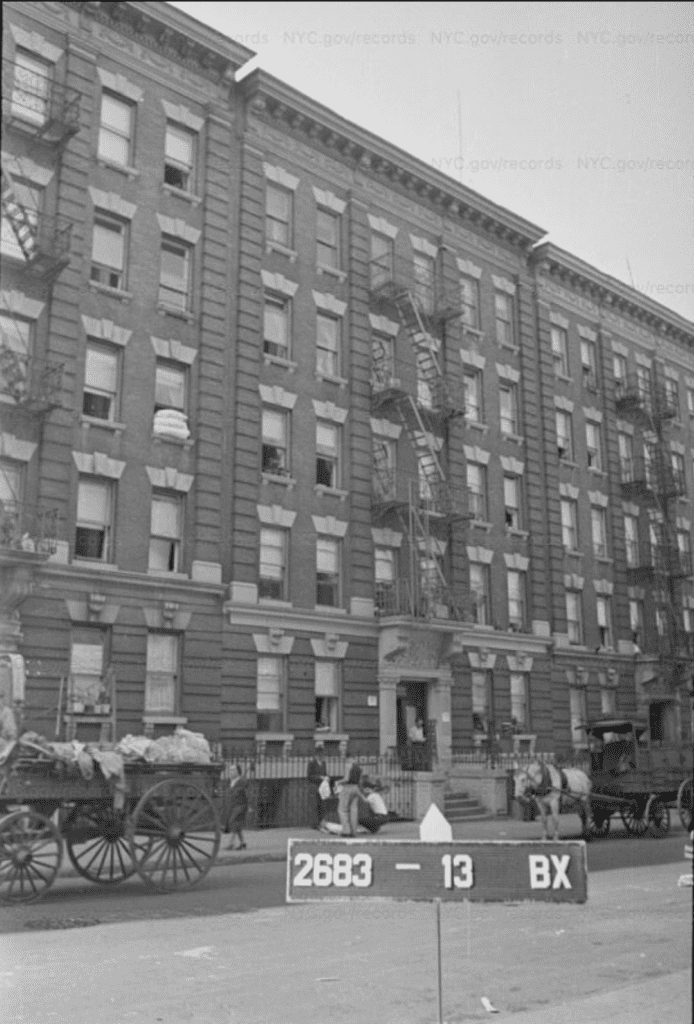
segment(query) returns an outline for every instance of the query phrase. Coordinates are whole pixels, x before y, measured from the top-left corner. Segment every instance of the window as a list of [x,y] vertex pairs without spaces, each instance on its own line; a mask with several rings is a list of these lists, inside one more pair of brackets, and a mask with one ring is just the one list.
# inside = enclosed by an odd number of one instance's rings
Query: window
[[687,494],[686,481],[685,457],[680,453],[676,452],[672,452],[670,457],[673,479],[673,489],[678,495],[683,496]]
[[651,376],[651,372],[649,367],[637,365],[637,389],[640,400],[646,410],[650,413],[652,401]]
[[126,223],[97,210],[94,219],[90,280],[111,288],[122,290],[126,288],[126,251],[127,229]]
[[577,645],[582,645],[584,641],[582,607],[582,592],[567,590],[565,597],[566,603],[567,631],[570,644]]
[[428,551],[420,554],[419,559],[419,573],[421,593],[423,601],[423,613],[428,614],[435,613],[442,596],[442,585],[445,579],[444,555],[435,551]]
[[518,414],[517,388],[515,384],[505,382],[500,384],[500,425],[501,433],[507,435],[518,435],[519,431]]
[[284,732],[285,680],[285,659],[280,657],[259,657],[257,665],[257,731],[262,732],[271,732],[280,733]]
[[104,91],[102,96],[100,126],[98,141],[98,157],[120,165],[127,166],[132,165],[132,151],[134,116],[134,105],[121,97]]
[[340,219],[338,215],[319,208],[317,212],[316,237],[317,253],[317,265],[339,270],[340,264]]
[[94,627],[90,628],[85,627],[72,630],[70,647],[70,664],[69,711],[80,713],[88,710],[93,711],[95,705],[101,705],[103,689],[106,635],[103,630]]
[[388,387],[393,383],[395,376],[395,339],[391,336],[374,333],[372,337],[372,381],[375,386]]
[[525,573],[517,570],[508,570],[507,577],[508,611],[510,628],[519,631],[524,630],[526,622],[526,586]]
[[684,632],[689,634],[694,633],[694,609],[687,607],[683,607],[683,628]]
[[432,314],[434,307],[434,260],[424,253],[414,252],[414,296],[425,313]]
[[288,360],[290,355],[289,336],[289,300],[279,297],[266,295],[264,299],[264,339],[263,350],[266,354]]
[[316,605],[335,607],[339,605],[340,595],[340,542],[336,538],[318,536],[317,541],[317,568]]
[[495,292],[495,319],[496,339],[498,344],[510,347],[514,347],[513,314],[513,300],[511,296],[506,293]]
[[599,640],[599,647],[612,648],[613,644],[611,609],[609,597],[597,596],[596,601],[597,620]]
[[490,672],[482,671],[471,672],[473,728],[474,732],[487,735],[489,731],[492,689],[492,677]]
[[568,336],[566,329],[552,325],[551,330],[551,343],[554,365],[555,375],[565,377],[569,377]]
[[480,326],[479,291],[479,282],[475,279],[462,275],[460,284],[461,292],[461,318],[463,325],[478,330]]
[[573,443],[573,434],[571,413],[557,409],[556,414],[557,446],[558,455],[561,460],[568,461],[573,461],[574,456]]
[[186,384],[187,372],[185,368],[171,363],[157,360],[155,367],[155,413],[161,409],[174,409],[185,413],[186,407]]
[[601,507],[593,506],[591,509],[591,517],[593,550],[596,557],[601,558],[608,558],[607,530],[607,523],[606,510]]
[[670,410],[674,411],[675,418],[679,418],[680,411],[679,394],[678,381],[667,376],[664,381],[664,388],[666,403]]
[[570,718],[572,741],[574,747],[585,747],[587,744],[586,731],[587,721],[587,711],[586,692],[583,687],[571,687],[569,691],[570,703]]
[[93,477],[81,477],[78,484],[76,533],[75,540],[75,557],[80,558],[107,562],[111,561],[113,543],[112,526],[113,489],[110,482]]
[[483,563],[471,562],[469,567],[470,583],[470,596],[472,621],[480,625],[489,625],[491,621],[489,574],[489,566]]
[[288,434],[289,420],[288,413],[283,410],[263,406],[262,413],[262,472],[276,476],[288,476],[290,471]]
[[620,464],[621,481],[624,483],[633,482],[634,478],[634,464],[633,441],[632,435],[620,432],[618,435],[618,445]]
[[634,568],[638,566],[639,560],[638,525],[638,518],[629,514],[624,514],[624,529],[627,567]]
[[467,467],[468,507],[473,519],[478,521],[487,522],[486,466],[470,462]]
[[586,424],[586,438],[588,467],[597,470],[602,470],[602,455],[601,428],[599,424],[589,421]]
[[654,489],[657,481],[656,472],[657,459],[656,458],[656,449],[654,443],[644,442],[643,452],[644,464],[644,470],[645,482],[649,488]]
[[153,714],[172,715],[176,713],[178,700],[179,636],[172,634],[149,632],[147,638],[145,697],[145,714]]
[[159,293],[158,300],[161,304],[176,310],[188,310],[190,303],[191,251],[188,246],[173,239],[164,239],[161,244],[161,259]]
[[23,478],[22,468],[20,464],[2,459],[0,462],[0,508],[9,505],[14,505],[22,501],[23,490],[22,486]]
[[657,605],[655,609],[655,615],[656,629],[658,636],[662,637],[665,636],[668,632],[667,612],[665,607],[661,605]]
[[371,248],[370,281],[372,289],[376,289],[387,283],[391,282],[393,278],[394,254],[394,248],[393,241],[390,237],[379,234],[371,234]]
[[258,598],[287,601],[288,592],[287,567],[288,535],[286,530],[262,527],[260,531],[259,576]]
[[387,614],[397,610],[395,602],[395,595],[397,576],[398,555],[396,549],[383,547],[374,547],[374,561],[376,604],[378,610]]
[[182,503],[178,495],[154,494],[152,498],[149,556],[148,568],[150,572],[179,572],[180,560],[182,532]]
[[592,389],[597,389],[597,347],[594,341],[586,339],[581,339],[580,348],[583,386]]
[[517,530],[522,529],[521,485],[521,478],[512,476],[504,476],[503,482],[504,492],[504,504],[505,524],[507,528]]
[[562,541],[565,550],[570,551],[574,551],[578,550],[578,509],[577,500],[564,498],[560,501],[561,511]]
[[657,513],[650,512],[649,515],[649,539],[651,566],[658,567],[661,560],[662,526],[660,519]]
[[341,667],[339,662],[331,661],[315,660],[315,727],[317,731],[324,731],[332,733],[339,733],[340,721],[340,683]]
[[377,500],[384,501],[392,500],[396,497],[397,489],[396,466],[396,446],[393,440],[375,436],[372,440],[373,458],[373,476],[372,483],[374,496]]
[[465,368],[463,376],[464,391],[465,413],[466,418],[473,422],[481,423],[483,418],[482,397],[482,373],[476,369]]
[[338,376],[340,371],[340,343],[341,323],[339,319],[321,314],[317,314],[317,333],[316,337],[317,357],[317,373],[333,377]]
[[688,387],[686,393],[687,406],[688,414],[694,418],[694,388]]
[[632,641],[638,645],[641,644],[643,629],[643,602],[638,599],[629,599],[629,606],[630,628]]
[[511,716],[513,726],[526,733],[530,727],[529,704],[529,678],[527,673],[510,673],[511,702]]
[[340,450],[341,444],[340,429],[338,425],[325,421],[318,420],[316,426],[316,484],[335,489],[340,487]]
[[626,389],[628,370],[628,366],[626,357],[620,354],[613,354],[613,374],[615,382],[615,391],[617,399],[621,397]]
[[601,687],[601,713],[604,718],[616,718],[616,690],[611,687]]
[[192,192],[195,154],[195,148],[196,134],[178,124],[167,122],[165,140],[164,180],[166,184],[185,192]]
[[38,126],[43,126],[48,119],[50,96],[50,66],[36,55],[17,48],[15,56],[12,90],[11,109],[12,116],[17,116]]
[[106,421],[112,421],[116,418],[118,385],[119,358],[117,350],[88,341],[86,349],[85,376],[82,409],[84,415]]
[[[3,183],[4,194],[2,208],[0,248],[3,255],[19,260],[25,263],[34,257],[38,238],[39,213],[43,206],[44,191],[29,182],[14,177],[9,188]],[[16,216],[10,216],[14,203],[21,207],[23,224]],[[10,202],[5,203],[5,195]]]
[[292,245],[292,213],[293,195],[288,191],[270,183],[266,183],[266,241],[274,242],[288,248]]
[[0,313],[0,352],[2,356],[0,363],[0,393],[19,399],[26,395],[28,386],[28,374],[31,343],[31,327],[30,323]]

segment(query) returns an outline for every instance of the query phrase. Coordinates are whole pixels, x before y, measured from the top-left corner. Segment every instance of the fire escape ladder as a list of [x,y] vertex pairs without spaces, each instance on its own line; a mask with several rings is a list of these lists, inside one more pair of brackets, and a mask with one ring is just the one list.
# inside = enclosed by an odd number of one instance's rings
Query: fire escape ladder
[[1,199],[2,215],[8,222],[27,262],[31,261],[35,254],[36,248],[36,233],[37,229],[36,220],[30,216],[30,212],[16,199],[12,176],[3,162],[1,181]]

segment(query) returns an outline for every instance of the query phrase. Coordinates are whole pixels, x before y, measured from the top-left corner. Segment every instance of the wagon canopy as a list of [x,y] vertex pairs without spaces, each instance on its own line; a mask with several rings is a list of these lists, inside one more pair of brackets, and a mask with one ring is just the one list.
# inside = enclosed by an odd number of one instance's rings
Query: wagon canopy
[[611,720],[602,720],[588,725],[588,733],[598,738],[602,738],[606,733],[625,734],[629,734],[633,730],[638,738],[648,730],[648,724],[641,720],[609,719]]

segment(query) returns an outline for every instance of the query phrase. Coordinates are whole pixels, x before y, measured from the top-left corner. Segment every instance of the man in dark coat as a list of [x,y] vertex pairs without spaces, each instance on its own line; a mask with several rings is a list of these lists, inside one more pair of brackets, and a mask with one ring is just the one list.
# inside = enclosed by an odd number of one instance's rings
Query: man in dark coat
[[324,820],[324,801],[319,791],[321,784],[328,776],[327,766],[325,762],[322,743],[316,742],[313,755],[309,762],[307,770],[307,778],[312,787],[314,796],[314,820],[311,826],[317,830],[321,828]]

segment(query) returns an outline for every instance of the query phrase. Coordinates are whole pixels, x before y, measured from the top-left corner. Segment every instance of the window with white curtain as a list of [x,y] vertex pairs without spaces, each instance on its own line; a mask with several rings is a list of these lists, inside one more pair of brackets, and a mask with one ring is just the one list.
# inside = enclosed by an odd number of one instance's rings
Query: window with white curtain
[[315,729],[335,733],[340,732],[340,689],[341,665],[339,661],[316,660],[315,665]]
[[178,695],[179,659],[180,637],[176,634],[150,632],[147,638],[145,699],[145,713],[171,715],[177,713]]

